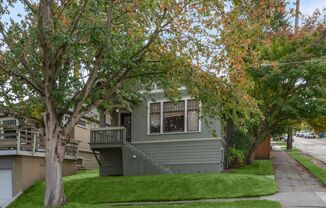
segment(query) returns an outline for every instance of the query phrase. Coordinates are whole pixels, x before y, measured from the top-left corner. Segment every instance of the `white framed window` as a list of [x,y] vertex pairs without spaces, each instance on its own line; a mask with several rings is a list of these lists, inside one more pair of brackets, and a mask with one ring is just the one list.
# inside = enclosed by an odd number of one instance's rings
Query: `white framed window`
[[[77,124],[78,127],[84,128],[88,127],[85,125],[87,125],[87,121],[84,119],[80,119]],[[64,125],[66,122],[67,122],[70,117],[70,115],[65,114],[63,117],[62,121]]]
[[161,103],[150,103],[150,113],[149,117],[150,121],[149,131],[151,134],[160,133],[161,129]]
[[200,105],[198,101],[193,99],[189,98],[187,99],[183,99],[177,102],[172,102],[167,100],[165,101],[153,102],[149,102],[148,107],[148,134],[166,134],[175,133],[200,132],[200,122],[199,109]]
[[[19,121],[17,119],[9,118],[2,118],[4,119],[0,119],[0,135],[1,133],[0,139],[9,138],[6,136],[5,138],[4,134],[9,133],[9,134],[12,133],[14,134],[16,132],[15,128],[19,125]],[[10,136],[13,137],[17,137],[15,136]]]
[[188,100],[187,103],[187,131],[199,131],[199,102],[198,102],[194,100]]
[[79,127],[86,128],[87,122],[86,120],[82,119],[80,119],[77,125]]
[[76,162],[77,164],[77,166],[83,167],[84,165],[84,157],[78,157]]
[[182,101],[178,101],[177,103],[169,102],[163,102],[163,133],[178,132],[184,132],[185,130],[185,102],[184,100]]
[[69,121],[70,116],[65,114],[63,117],[63,124],[67,123],[68,119]]
[[17,120],[15,119],[6,119],[8,120],[3,120],[2,123],[3,125],[10,126],[17,126]]
[[92,128],[98,128],[98,124],[96,123],[92,123]]

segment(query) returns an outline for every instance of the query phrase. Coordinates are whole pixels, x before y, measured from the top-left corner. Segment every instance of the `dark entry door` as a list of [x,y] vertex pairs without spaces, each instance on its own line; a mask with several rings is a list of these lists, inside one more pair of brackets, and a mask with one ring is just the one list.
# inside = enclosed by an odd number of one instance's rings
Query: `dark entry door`
[[120,116],[121,120],[120,118],[120,125],[125,127],[126,129],[126,140],[129,142],[131,142],[131,114],[129,113],[121,113]]

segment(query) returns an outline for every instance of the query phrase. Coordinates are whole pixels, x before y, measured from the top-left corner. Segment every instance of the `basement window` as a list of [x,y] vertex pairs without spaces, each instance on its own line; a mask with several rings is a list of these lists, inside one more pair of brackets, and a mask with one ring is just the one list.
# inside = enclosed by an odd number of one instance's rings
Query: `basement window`
[[81,166],[79,167],[84,166],[84,158],[82,157],[78,157],[77,162],[77,166]]

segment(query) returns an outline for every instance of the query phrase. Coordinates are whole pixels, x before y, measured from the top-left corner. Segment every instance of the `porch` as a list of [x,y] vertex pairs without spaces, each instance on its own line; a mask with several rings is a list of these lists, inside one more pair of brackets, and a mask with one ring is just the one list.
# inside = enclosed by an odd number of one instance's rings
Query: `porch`
[[100,168],[100,176],[127,175],[135,175],[158,174],[171,174],[172,172],[167,166],[160,164],[160,162],[155,160],[152,156],[145,151],[143,151],[143,146],[139,143],[136,144],[132,143],[130,135],[126,127],[105,127],[107,128],[91,129],[91,137],[90,146],[99,164]]
[[123,146],[127,143],[127,132],[125,127],[107,127],[103,128],[91,129],[90,142],[90,146],[99,164],[100,168],[100,176],[113,175],[123,175],[122,150]]
[[[45,155],[45,145],[43,140],[38,131],[27,130],[12,128],[4,129],[0,129],[0,156],[19,155],[25,156],[29,156],[44,157]],[[67,145],[65,159],[69,159],[76,160],[78,152],[78,141],[70,141]]]

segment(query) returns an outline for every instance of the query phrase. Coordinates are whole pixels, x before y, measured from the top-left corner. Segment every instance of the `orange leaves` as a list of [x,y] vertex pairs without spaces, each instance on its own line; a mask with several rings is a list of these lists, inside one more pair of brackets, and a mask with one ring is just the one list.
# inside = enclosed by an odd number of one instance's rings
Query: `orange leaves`
[[61,14],[58,18],[61,22],[63,25],[63,26],[68,27],[71,23],[71,19],[62,15]]

